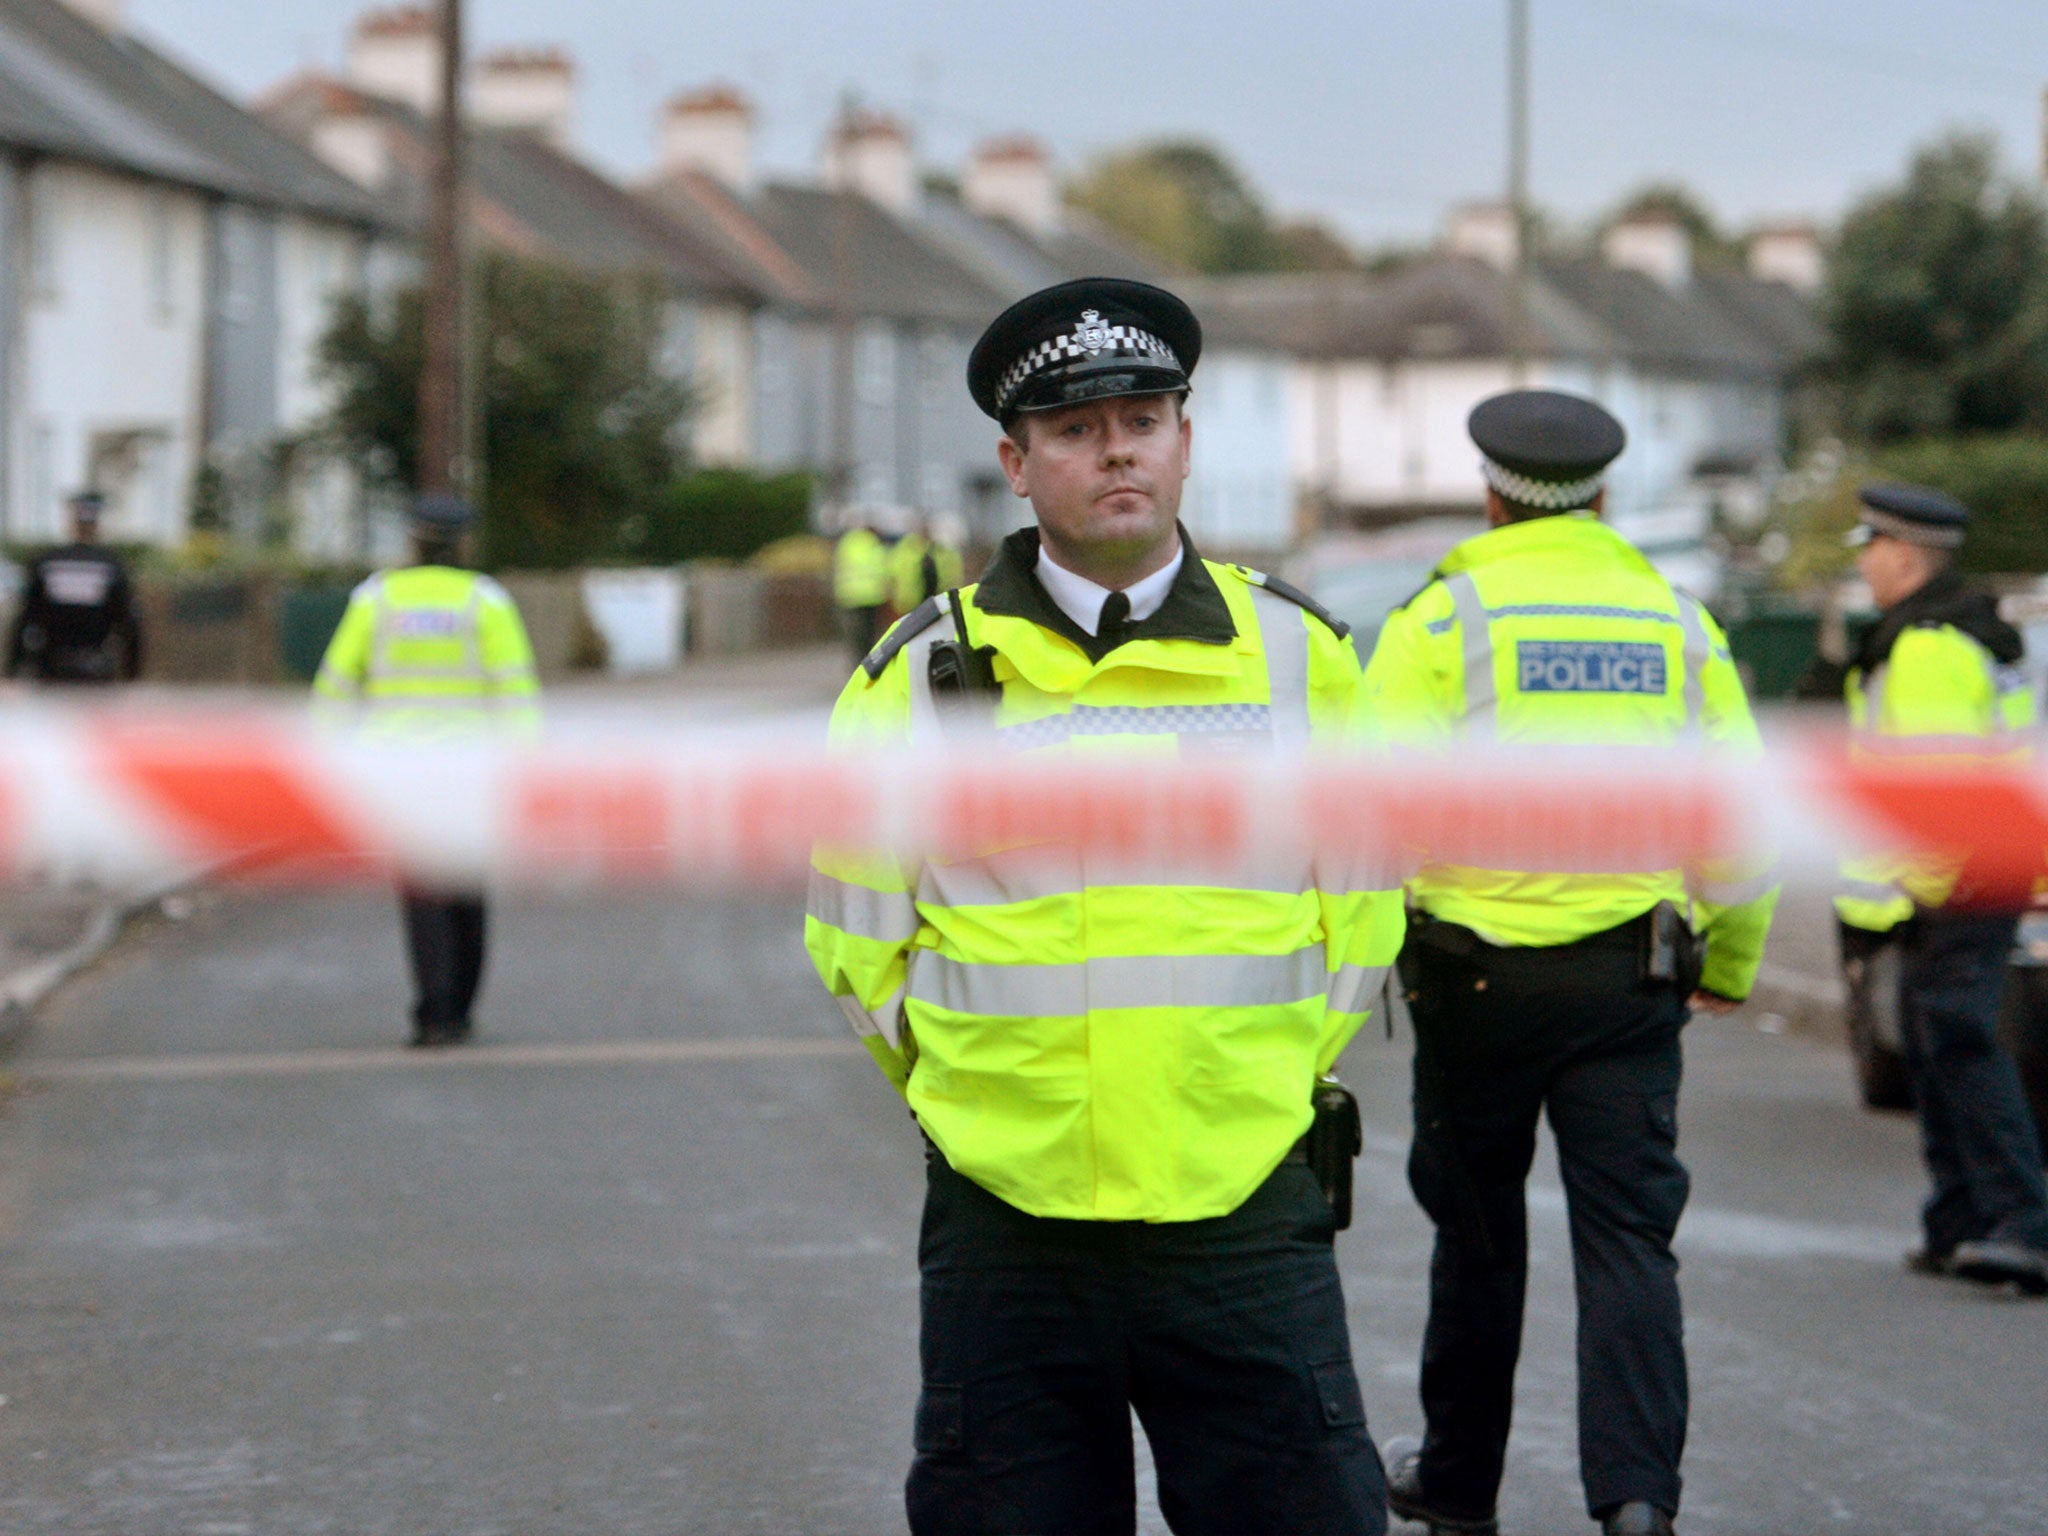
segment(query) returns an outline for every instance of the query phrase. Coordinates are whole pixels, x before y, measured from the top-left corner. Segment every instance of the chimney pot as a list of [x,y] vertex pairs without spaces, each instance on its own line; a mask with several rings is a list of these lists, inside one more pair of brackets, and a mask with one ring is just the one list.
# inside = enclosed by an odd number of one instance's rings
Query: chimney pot
[[1035,237],[1045,238],[1058,232],[1060,206],[1052,175],[1050,154],[1040,142],[1024,135],[987,140],[977,146],[970,157],[961,191],[968,207],[982,216],[1007,220]]
[[910,136],[902,124],[886,114],[855,111],[840,119],[827,144],[826,181],[831,189],[858,192],[892,213],[907,214],[912,210],[917,196]]
[[663,114],[659,132],[659,158],[663,172],[693,171],[708,175],[736,193],[746,194],[753,186],[752,139],[753,107],[746,97],[732,86],[716,84],[671,98]]
[[1612,266],[1641,273],[1669,290],[1683,290],[1690,282],[1692,274],[1691,239],[1687,229],[1675,218],[1659,214],[1646,214],[1625,219],[1610,228],[1602,241],[1602,257]]
[[357,21],[350,40],[346,72],[350,84],[372,96],[398,102],[426,115],[438,110],[440,91],[440,55],[439,26],[436,16],[424,6],[408,5],[365,12]]
[[1746,264],[1751,275],[1759,280],[1781,282],[1801,294],[1814,295],[1825,282],[1825,258],[1819,231],[1811,224],[1789,223],[1761,228],[1749,241]]
[[469,96],[471,113],[477,121],[491,126],[533,133],[558,149],[567,150],[573,141],[576,82],[575,66],[567,53],[557,48],[505,48],[485,54],[474,66]]
[[1445,247],[1451,254],[1478,259],[1500,271],[1510,271],[1516,263],[1519,238],[1514,210],[1504,203],[1484,202],[1463,205],[1452,210],[1446,230]]

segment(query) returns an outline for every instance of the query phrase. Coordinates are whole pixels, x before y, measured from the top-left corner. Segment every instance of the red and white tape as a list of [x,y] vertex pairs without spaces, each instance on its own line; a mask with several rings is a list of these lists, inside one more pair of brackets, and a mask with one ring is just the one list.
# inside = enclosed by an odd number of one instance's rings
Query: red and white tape
[[1592,871],[1666,868],[1723,856],[1749,862],[1767,851],[1786,868],[1826,873],[1845,852],[1881,850],[1968,860],[1971,887],[2006,900],[2029,896],[2048,852],[2048,773],[2027,764],[1986,766],[1955,757],[1873,759],[1850,753],[1839,734],[1787,734],[1759,759],[1626,750],[1319,755],[1307,759],[1003,754],[969,747],[941,754],[826,753],[815,733],[656,728],[596,717],[527,745],[497,740],[414,746],[318,736],[294,716],[250,711],[76,711],[22,704],[0,718],[0,875],[56,872],[122,881],[202,867],[245,879],[327,882],[394,878],[537,883],[772,884],[800,879],[817,840],[948,859],[1046,845],[1154,870],[1227,871],[1311,854],[1359,869],[1400,870],[1422,855],[1495,868]]

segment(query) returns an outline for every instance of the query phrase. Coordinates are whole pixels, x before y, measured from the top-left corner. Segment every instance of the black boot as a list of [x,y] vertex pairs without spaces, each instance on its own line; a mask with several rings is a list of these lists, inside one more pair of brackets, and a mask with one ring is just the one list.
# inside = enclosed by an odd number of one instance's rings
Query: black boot
[[1671,1517],[1664,1511],[1646,1501],[1637,1500],[1625,1503],[1608,1513],[1602,1521],[1603,1536],[1675,1536]]
[[1389,1510],[1398,1518],[1426,1526],[1431,1536],[1498,1536],[1498,1521],[1492,1512],[1477,1516],[1449,1514],[1431,1505],[1423,1492],[1420,1474],[1421,1441],[1412,1437],[1397,1437],[1387,1442],[1382,1453],[1387,1476]]

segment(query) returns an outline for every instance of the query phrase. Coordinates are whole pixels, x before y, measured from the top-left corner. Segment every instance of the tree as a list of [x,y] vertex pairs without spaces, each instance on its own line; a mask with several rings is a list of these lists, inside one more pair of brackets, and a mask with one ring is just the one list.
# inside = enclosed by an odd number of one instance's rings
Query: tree
[[1837,388],[1847,429],[1879,445],[1921,435],[2048,428],[2048,226],[2038,197],[1998,173],[1994,145],[1986,138],[1957,135],[1918,153],[1902,186],[1865,199],[1847,216],[1831,260],[1821,313],[1831,341],[1825,371]]
[[[660,368],[659,352],[670,329],[668,296],[653,278],[607,279],[528,258],[493,252],[482,259],[477,286],[479,399],[482,416],[482,558],[491,567],[559,568],[608,557],[629,557],[664,514],[673,483],[686,465],[680,430],[691,403],[686,386]],[[345,299],[321,347],[322,367],[339,394],[329,427],[331,437],[366,466],[373,479],[405,493],[414,485],[417,468],[416,404],[421,355],[421,294],[409,289],[383,307]]]

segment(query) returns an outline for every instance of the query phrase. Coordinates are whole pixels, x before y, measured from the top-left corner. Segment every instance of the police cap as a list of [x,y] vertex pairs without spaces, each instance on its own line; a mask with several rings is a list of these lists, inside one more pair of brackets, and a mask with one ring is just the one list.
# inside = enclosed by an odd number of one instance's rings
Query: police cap
[[1138,281],[1095,277],[1062,283],[1027,296],[1003,311],[986,329],[970,354],[967,385],[980,410],[1006,425],[1016,415],[1100,399],[1186,390],[1201,350],[1201,327],[1184,301],[1161,288]]
[[461,534],[472,521],[471,508],[461,497],[447,492],[424,492],[415,497],[410,512],[411,523],[416,532],[427,537],[452,538]]
[[1878,533],[1930,548],[1955,549],[1965,541],[1969,510],[1958,500],[1934,488],[1892,482],[1874,482],[1859,487],[1858,496],[1863,508],[1859,524],[1845,540],[1854,548],[1866,544]]
[[1488,484],[1507,501],[1542,511],[1561,512],[1589,506],[1601,490],[1604,470],[1622,452],[1627,439],[1621,423],[1595,401],[1562,392],[1543,390],[1515,390],[1490,397],[1475,407],[1468,420],[1468,433],[1483,455],[1481,469]]

